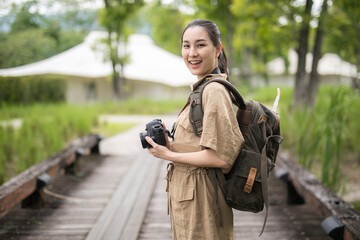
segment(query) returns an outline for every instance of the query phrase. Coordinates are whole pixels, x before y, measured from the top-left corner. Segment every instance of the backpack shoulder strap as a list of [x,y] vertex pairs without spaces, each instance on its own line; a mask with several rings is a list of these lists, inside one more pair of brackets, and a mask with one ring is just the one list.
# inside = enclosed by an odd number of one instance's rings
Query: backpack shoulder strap
[[206,81],[206,85],[205,86],[210,83],[215,82],[217,82],[225,86],[230,92],[231,93],[230,96],[234,104],[238,106],[241,109],[246,109],[245,101],[239,92],[234,86],[232,83],[222,78],[215,78],[208,81]]
[[228,81],[222,78],[215,78],[213,79],[201,82],[193,91],[190,97],[190,111],[189,118],[195,134],[197,136],[201,136],[203,129],[203,123],[202,125],[203,120],[202,99],[202,94],[205,87],[209,84],[213,82],[217,82],[225,86],[230,92],[230,96],[233,103],[242,109],[247,109],[243,98],[236,88]]

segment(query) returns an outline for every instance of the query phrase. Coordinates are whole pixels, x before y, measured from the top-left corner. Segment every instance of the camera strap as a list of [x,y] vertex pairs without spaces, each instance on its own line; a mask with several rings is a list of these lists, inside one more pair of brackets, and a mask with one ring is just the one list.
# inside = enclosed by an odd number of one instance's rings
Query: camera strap
[[190,102],[191,97],[189,95],[189,97],[185,105],[182,109],[178,115],[179,116],[189,104]]
[[164,132],[166,132],[171,139],[174,139],[174,135],[175,131],[174,128],[175,124],[174,122],[171,132],[169,130],[165,129]]

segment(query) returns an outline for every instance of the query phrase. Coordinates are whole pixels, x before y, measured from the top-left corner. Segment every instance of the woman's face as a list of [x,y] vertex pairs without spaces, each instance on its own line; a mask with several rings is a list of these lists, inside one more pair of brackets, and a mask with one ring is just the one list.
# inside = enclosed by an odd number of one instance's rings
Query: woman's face
[[218,57],[221,51],[222,45],[223,44],[219,44],[216,48],[213,44],[206,30],[202,27],[198,26],[194,26],[189,28],[184,32],[182,46],[182,54],[184,61],[186,65],[189,69],[192,74],[197,76],[199,79],[206,75],[211,73],[218,65]]

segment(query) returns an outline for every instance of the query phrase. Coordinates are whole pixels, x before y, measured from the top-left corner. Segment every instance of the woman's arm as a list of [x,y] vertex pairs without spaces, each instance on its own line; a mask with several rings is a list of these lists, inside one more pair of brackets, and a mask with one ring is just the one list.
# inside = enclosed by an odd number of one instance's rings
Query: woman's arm
[[231,167],[231,165],[217,156],[215,151],[211,149],[206,149],[198,152],[180,153],[171,151],[167,148],[154,142],[149,136],[145,138],[152,147],[147,149],[153,156],[167,160],[191,165],[199,167],[210,167],[227,169]]

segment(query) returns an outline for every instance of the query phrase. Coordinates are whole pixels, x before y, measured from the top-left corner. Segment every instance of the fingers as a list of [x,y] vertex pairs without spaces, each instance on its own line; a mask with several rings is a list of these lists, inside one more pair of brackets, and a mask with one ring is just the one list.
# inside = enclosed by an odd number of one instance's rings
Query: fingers
[[148,136],[146,136],[145,139],[152,147],[155,147],[157,144]]

